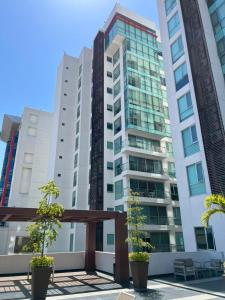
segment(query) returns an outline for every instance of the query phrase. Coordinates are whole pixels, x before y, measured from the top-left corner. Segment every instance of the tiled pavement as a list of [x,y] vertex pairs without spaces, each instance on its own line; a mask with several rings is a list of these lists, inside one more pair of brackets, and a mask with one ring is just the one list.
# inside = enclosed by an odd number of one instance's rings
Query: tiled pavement
[[[96,300],[100,299],[105,300],[114,300],[118,297],[119,292],[123,290],[136,295],[136,300],[142,299],[163,300],[168,300],[172,299],[181,300],[217,300],[225,298],[225,282],[224,278],[198,281],[185,283],[176,283],[163,279],[150,280],[148,283],[148,289],[147,293],[136,293],[131,289],[123,289],[120,285],[113,282],[111,277],[99,273],[93,274],[87,274],[83,271],[81,272],[76,272],[56,273],[55,275],[54,282],[49,284],[48,296],[47,299],[50,300],[74,299],[79,300]],[[0,300],[9,300],[30,299],[31,291],[30,281],[27,280],[26,276],[14,276],[12,277],[0,277]],[[217,293],[219,288],[220,296],[213,294],[216,290]],[[196,291],[200,289],[202,290],[200,292]]]

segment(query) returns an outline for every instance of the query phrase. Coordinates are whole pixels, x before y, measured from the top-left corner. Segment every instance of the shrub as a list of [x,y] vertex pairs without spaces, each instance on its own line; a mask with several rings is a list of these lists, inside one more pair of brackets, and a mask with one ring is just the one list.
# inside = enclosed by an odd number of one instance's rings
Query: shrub
[[54,262],[54,258],[49,256],[44,256],[46,255],[42,256],[33,257],[30,262],[31,264],[31,266],[36,267],[47,267],[52,266]]
[[149,262],[150,255],[148,254],[150,253],[144,252],[133,252],[129,253],[129,259],[130,261],[143,262]]

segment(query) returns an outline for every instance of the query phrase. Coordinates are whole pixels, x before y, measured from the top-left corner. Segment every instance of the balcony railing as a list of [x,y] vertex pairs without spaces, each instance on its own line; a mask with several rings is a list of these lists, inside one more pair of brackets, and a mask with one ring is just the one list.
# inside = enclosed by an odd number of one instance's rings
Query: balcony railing
[[[182,225],[181,220],[181,218],[174,217],[160,216],[151,216],[147,215],[145,220],[145,224],[148,225]],[[144,212],[143,215],[145,215]]]
[[152,145],[149,143],[147,143],[143,141],[139,141],[136,143],[133,142],[128,140],[124,140],[126,141],[123,141],[122,145],[123,149],[125,147],[130,147],[140,149],[147,150],[151,152],[164,153],[165,153],[165,149],[162,147],[157,146],[153,145]]
[[179,244],[181,245],[171,244],[159,244],[157,245],[151,244],[155,247],[153,248],[148,252],[154,253],[163,252],[183,252],[185,251],[184,246],[185,245]]
[[159,198],[164,199],[166,198],[165,192],[161,190],[151,190],[135,188],[126,189],[128,190],[124,192],[125,196],[129,195],[129,192],[133,191],[133,192],[138,194],[139,197],[155,198]]

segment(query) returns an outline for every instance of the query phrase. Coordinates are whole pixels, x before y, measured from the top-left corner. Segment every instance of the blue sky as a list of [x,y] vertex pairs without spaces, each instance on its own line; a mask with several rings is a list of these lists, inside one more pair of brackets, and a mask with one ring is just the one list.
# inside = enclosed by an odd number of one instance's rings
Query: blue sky
[[[124,6],[142,16],[150,19],[158,25],[158,20],[156,4],[156,0],[123,0],[119,1],[111,0],[0,0],[0,114],[0,127],[4,113],[9,114],[21,115],[24,106],[32,107],[49,111],[52,111],[54,98],[57,66],[59,63],[64,51],[68,54],[78,56],[83,46],[92,47],[93,40],[97,32],[103,25],[116,2],[118,2]],[[0,142],[0,172],[2,167],[2,162],[4,154],[4,143]]]

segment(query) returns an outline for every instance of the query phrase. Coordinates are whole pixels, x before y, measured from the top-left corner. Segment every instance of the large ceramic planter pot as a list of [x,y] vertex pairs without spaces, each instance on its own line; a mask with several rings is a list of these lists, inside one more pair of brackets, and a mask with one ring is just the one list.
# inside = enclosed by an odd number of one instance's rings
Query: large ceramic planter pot
[[49,280],[51,275],[52,269],[52,267],[46,267],[48,266],[44,267],[32,267],[32,300],[45,300],[46,298],[48,288]]
[[138,291],[145,291],[147,290],[148,272],[148,267],[149,263],[147,262],[141,262],[131,261],[130,264],[133,281],[133,285],[135,290]]

